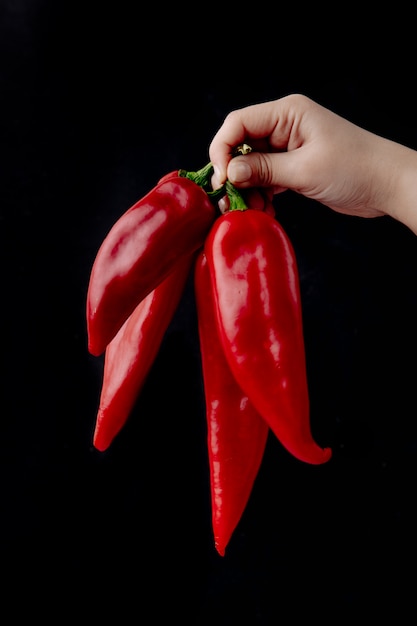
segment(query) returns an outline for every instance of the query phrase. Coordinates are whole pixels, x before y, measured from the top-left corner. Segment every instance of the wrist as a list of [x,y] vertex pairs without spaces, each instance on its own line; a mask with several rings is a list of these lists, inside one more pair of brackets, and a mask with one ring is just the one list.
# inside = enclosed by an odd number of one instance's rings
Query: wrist
[[405,225],[417,235],[417,151],[397,143],[384,139],[383,149],[376,158],[384,167],[380,167],[379,190],[375,195],[379,200],[378,208],[388,215]]
[[404,148],[403,163],[401,174],[398,179],[397,207],[393,207],[395,211],[398,215],[398,219],[408,227],[417,235],[417,151],[408,148]]

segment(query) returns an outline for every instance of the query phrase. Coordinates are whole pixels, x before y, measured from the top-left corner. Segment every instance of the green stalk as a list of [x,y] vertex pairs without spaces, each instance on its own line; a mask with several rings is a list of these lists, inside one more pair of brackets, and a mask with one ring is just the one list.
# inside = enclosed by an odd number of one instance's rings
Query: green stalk
[[240,211],[244,211],[248,209],[248,207],[241,193],[234,186],[228,179],[224,185],[230,204],[229,209],[230,211],[234,211],[238,210]]
[[189,172],[185,170],[179,170],[179,177],[187,177],[201,187],[206,191],[211,189],[211,178],[213,174],[214,170],[210,161],[202,168],[194,172]]
[[179,170],[179,176],[188,178],[201,187],[208,195],[213,202],[217,202],[221,198],[227,195],[229,200],[230,206],[229,211],[238,210],[243,211],[248,208],[241,193],[228,180],[219,188],[215,190],[212,190],[211,180],[214,170],[210,161],[202,168],[196,171]]

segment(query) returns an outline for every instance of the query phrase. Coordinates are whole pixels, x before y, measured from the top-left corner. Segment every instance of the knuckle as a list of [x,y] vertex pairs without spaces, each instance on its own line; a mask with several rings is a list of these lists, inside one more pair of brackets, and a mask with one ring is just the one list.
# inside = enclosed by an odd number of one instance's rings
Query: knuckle
[[270,186],[272,181],[272,164],[268,154],[260,153],[258,155],[258,175],[261,182],[266,186]]

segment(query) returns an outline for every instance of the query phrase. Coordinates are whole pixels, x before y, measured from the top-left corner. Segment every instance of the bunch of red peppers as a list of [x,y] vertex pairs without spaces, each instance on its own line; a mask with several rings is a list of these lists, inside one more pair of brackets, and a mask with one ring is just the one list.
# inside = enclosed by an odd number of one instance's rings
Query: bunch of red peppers
[[[103,381],[93,440],[94,446],[101,451],[106,450],[125,424],[157,354],[165,333],[181,298],[188,276],[193,272],[205,397],[213,531],[216,549],[222,557],[247,504],[262,460],[270,429],[287,451],[299,460],[312,464],[322,464],[331,458],[331,448],[321,448],[313,438],[310,426],[309,402],[298,270],[293,247],[275,216],[272,204],[265,201],[263,209],[248,207],[242,195],[227,181],[221,189],[213,191],[210,182],[213,170],[210,163],[197,172],[176,171],[165,175],[153,189],[124,213],[112,227],[99,249],[92,267],[87,296],[88,350],[95,356],[104,355]],[[224,213],[218,211],[218,199],[227,193],[230,208]]]

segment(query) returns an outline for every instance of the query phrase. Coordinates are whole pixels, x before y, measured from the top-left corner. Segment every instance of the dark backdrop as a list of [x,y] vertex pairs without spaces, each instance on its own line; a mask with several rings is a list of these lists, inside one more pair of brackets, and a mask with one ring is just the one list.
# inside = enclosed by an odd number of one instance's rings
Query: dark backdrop
[[196,625],[277,624],[287,615],[337,621],[338,617],[412,606],[416,547],[415,479],[416,461],[417,240],[407,229],[387,218],[366,221],[342,216],[288,192],[276,200],[277,215],[294,244],[300,271],[313,432],[320,443],[333,446],[334,456],[326,466],[310,467],[295,460],[271,437],[249,504],[223,558],[215,552],[211,531],[205,418],[194,297],[190,281],[130,420],[108,451],[100,454],[91,445],[101,383],[102,361],[88,354],[86,346],[85,301],[90,269],[99,245],[116,219],[164,174],[176,168],[197,169],[207,163],[209,142],[230,109],[300,90],[362,126],[417,148],[416,102],[411,83],[404,82],[390,54],[383,59],[378,41],[359,54],[355,32],[345,41],[339,31],[331,42],[326,32],[306,40],[291,22],[281,21],[274,35],[270,15],[247,15],[243,31],[221,11],[194,18],[186,7],[154,8],[139,16],[124,3],[102,3],[0,0],[0,79],[1,395],[1,529],[2,605],[59,623],[69,614],[96,620],[113,615],[119,624],[150,622],[169,614],[169,622],[187,620]]

